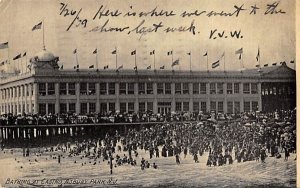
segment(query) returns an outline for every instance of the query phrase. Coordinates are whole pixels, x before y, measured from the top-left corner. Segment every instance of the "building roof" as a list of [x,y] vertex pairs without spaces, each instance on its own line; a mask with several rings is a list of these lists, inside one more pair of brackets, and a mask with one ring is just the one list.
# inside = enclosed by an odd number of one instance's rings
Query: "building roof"
[[37,53],[34,57],[35,59],[36,57],[39,62],[48,62],[52,61],[58,57],[55,57],[53,53],[50,52],[45,49],[43,49],[43,50]]

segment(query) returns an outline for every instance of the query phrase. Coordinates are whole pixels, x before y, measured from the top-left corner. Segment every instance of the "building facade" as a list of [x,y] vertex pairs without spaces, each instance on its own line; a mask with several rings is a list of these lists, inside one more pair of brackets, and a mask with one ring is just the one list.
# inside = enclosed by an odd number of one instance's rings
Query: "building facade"
[[208,112],[213,111],[223,113],[235,113],[255,111],[270,111],[296,108],[296,72],[284,63],[280,66],[266,67],[259,69],[252,69],[240,71],[188,71],[150,70],[121,70],[117,71],[113,70],[59,70],[57,63],[59,58],[44,49],[31,59],[31,71],[24,74],[2,78],[0,82],[0,112],[17,114],[22,113],[56,114],[70,112],[81,114],[115,111],[123,113],[141,112],[150,111],[163,114],[169,112]]

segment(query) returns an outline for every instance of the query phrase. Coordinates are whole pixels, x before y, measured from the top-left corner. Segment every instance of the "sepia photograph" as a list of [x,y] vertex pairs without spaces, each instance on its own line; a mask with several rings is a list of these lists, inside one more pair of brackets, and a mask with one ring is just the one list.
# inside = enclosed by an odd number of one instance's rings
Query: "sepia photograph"
[[188,187],[297,187],[296,94],[296,0],[127,0],[0,0],[0,187]]

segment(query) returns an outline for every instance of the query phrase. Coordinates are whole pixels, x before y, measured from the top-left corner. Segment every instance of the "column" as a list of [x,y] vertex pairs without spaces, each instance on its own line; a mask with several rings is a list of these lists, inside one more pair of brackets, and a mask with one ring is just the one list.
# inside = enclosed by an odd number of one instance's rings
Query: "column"
[[100,84],[98,83],[97,82],[95,86],[96,88],[96,113],[100,113]]
[[75,90],[76,98],[76,114],[80,114],[80,83],[75,83],[75,87],[76,91]]
[[115,92],[116,96],[115,105],[115,109],[116,111],[120,111],[120,106],[119,91],[119,82],[116,82],[115,85]]
[[175,83],[171,83],[171,93],[172,97],[171,106],[171,112],[175,112]]
[[16,114],[16,109],[17,111],[16,106],[16,101],[15,103],[16,99],[16,89],[14,86],[12,89],[12,112],[15,116]]
[[211,100],[210,99],[211,94],[210,96],[210,82],[209,82],[207,83],[206,84],[206,93],[207,99],[206,104],[207,102],[206,108],[207,106],[207,112],[210,112],[211,111],[210,104]]
[[60,100],[59,87],[59,83],[55,83],[55,114],[59,114],[60,112],[60,108],[59,110],[60,104]]
[[34,113],[38,113],[38,90],[37,83],[33,83],[33,93],[34,101],[33,99],[34,105]]
[[24,110],[27,115],[29,109],[28,109],[27,105],[28,101],[27,102],[28,98],[27,93],[28,89],[28,85],[26,83],[25,85],[24,88],[25,86],[24,93],[24,97],[25,109]]
[[16,88],[16,98],[15,98],[17,109],[16,110],[16,114],[20,113],[21,109],[20,108],[20,94],[19,96],[20,91],[20,87],[18,85]]
[[258,101],[258,110],[261,111],[262,111],[262,92],[261,91],[262,87],[261,89],[262,85],[259,81],[259,83],[257,83],[258,91],[259,100]]
[[244,112],[244,102],[243,87],[243,83],[239,83],[240,87],[240,92],[239,96],[241,96],[240,105],[240,112]]
[[227,96],[228,98],[227,93],[227,84],[225,83],[223,83],[223,93],[224,91],[223,96],[224,96],[223,111],[225,113],[227,113]]
[[157,100],[157,84],[155,81],[153,84],[153,92],[154,96],[153,105],[153,112],[154,114],[158,113]]
[[189,83],[189,111],[192,112],[193,112],[193,83]]
[[134,112],[136,112],[136,114],[139,110],[139,103],[138,96],[139,98],[138,89],[138,83],[134,83],[134,95],[135,99],[134,106]]

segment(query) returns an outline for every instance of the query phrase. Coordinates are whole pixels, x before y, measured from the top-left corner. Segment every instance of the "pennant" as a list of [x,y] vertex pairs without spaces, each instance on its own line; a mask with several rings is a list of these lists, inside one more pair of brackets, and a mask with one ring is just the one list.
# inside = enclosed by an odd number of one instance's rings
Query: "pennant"
[[150,64],[147,68],[147,70],[151,69],[151,65]]
[[4,62],[1,62],[0,66],[1,64],[1,66],[5,64],[5,61],[2,61]]
[[4,49],[8,48],[8,42],[7,42],[0,44],[0,49]]
[[224,52],[220,58],[223,58],[225,56],[225,52]]
[[167,53],[168,56],[173,54],[173,51],[170,51],[168,52]]
[[94,65],[90,65],[89,68],[89,69],[93,69],[94,67]]
[[268,65],[269,64],[265,64],[264,67],[267,67]]
[[76,66],[74,66],[74,69],[76,69]]
[[135,50],[131,52],[131,55],[136,55],[136,50]]
[[117,70],[123,69],[123,65],[122,65],[120,66],[119,66]]
[[164,65],[159,68],[161,69],[165,69],[165,66]]
[[257,63],[259,61],[260,55],[260,51],[258,47],[258,52],[256,57]]
[[116,54],[117,50],[116,49],[110,53],[115,54]]
[[13,60],[17,60],[17,59],[21,58],[21,54],[19,54],[13,58]]
[[172,67],[176,65],[179,65],[179,59],[175,60],[172,64]]
[[207,52],[202,56],[207,56],[208,55]]
[[25,52],[22,57],[26,56],[28,54]]
[[96,54],[97,52],[97,47],[93,52],[93,54]]
[[219,65],[219,61],[221,60],[219,60],[217,61],[212,64],[212,68],[217,68]]
[[41,21],[40,23],[39,23],[32,28],[32,31],[36,30],[41,29],[42,23]]
[[77,63],[76,68],[79,69],[79,64],[78,65]]
[[108,65],[106,65],[105,67],[104,65],[104,70],[108,69]]
[[77,49],[76,48],[73,52],[73,54],[76,54],[77,53]]
[[261,65],[256,65],[257,68],[261,67],[259,66]]
[[154,55],[155,54],[155,50],[154,50],[150,52],[150,55]]
[[27,65],[27,67],[31,72],[31,65]]
[[63,70],[63,65],[61,65],[60,70]]
[[243,48],[241,48],[234,53],[236,54],[242,54],[243,52]]
[[191,52],[190,52],[188,53],[187,54],[187,55],[191,55]]
[[275,66],[278,64],[276,63],[271,64],[274,66]]
[[137,66],[134,66],[134,70],[136,71],[137,70]]
[[292,64],[294,64],[294,60],[293,60],[289,62]]

